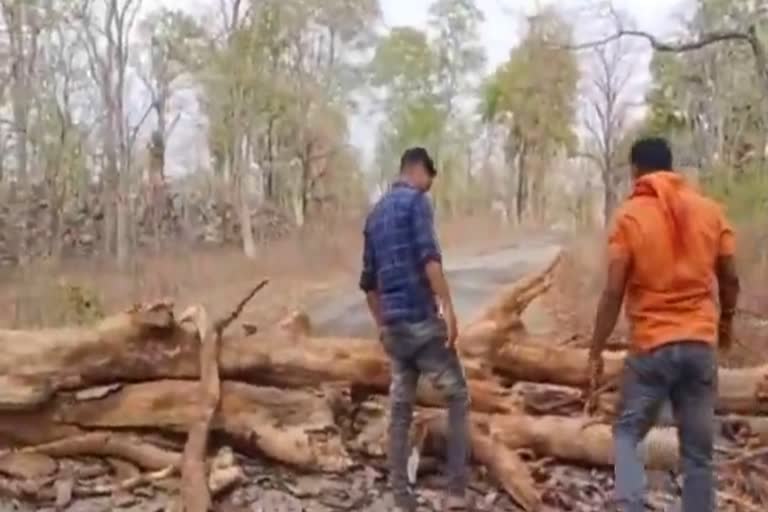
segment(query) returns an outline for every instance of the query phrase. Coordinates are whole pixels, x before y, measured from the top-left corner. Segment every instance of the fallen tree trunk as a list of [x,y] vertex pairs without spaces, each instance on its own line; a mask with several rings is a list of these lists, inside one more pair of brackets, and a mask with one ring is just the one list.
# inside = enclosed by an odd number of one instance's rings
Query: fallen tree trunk
[[[495,371],[506,378],[515,381],[537,382],[585,388],[589,382],[589,349],[560,346],[555,346],[543,340],[539,343],[534,340],[522,343],[510,339],[507,344],[500,349],[495,360],[494,367]],[[605,351],[603,355],[604,365],[603,381],[616,380],[620,374],[623,367],[625,352],[611,352]]]
[[[585,388],[588,384],[588,349],[565,347],[553,347],[544,343],[538,344],[528,343],[522,344],[511,341],[499,351],[495,360],[494,370],[500,375],[514,381],[525,381],[547,383]],[[720,368],[718,378],[718,411],[723,412],[752,415],[768,413],[768,365],[750,368],[736,369]],[[603,357],[605,365],[604,379],[606,383],[613,381],[618,384],[625,357],[625,352],[604,352]]]
[[[587,466],[607,467],[614,465],[612,426],[584,417],[535,416],[521,414],[495,415],[472,413],[470,417],[470,440],[475,461],[487,467],[490,473],[517,502],[527,510],[536,510],[541,496],[525,465],[516,453],[522,450],[530,450],[539,456]],[[373,400],[361,404],[358,415],[362,417],[355,429],[359,433],[351,444],[355,449],[374,457],[382,457],[386,452],[388,414],[385,403]],[[446,412],[432,409],[420,409],[416,412],[411,437],[413,451],[420,452],[422,448],[434,455],[442,456],[446,437],[447,417]],[[675,470],[678,463],[678,443],[676,430],[672,428],[656,428],[651,430],[639,450],[649,469]],[[423,442],[423,435],[419,430],[425,426],[429,432],[427,442]]]
[[[258,387],[236,382],[223,382],[220,407],[213,419],[212,429],[231,437],[235,446],[245,453],[259,453],[286,464],[308,470],[338,472],[347,469],[352,462],[344,446],[333,416],[333,401],[338,398],[317,392]],[[27,431],[17,435],[17,441],[34,438],[37,444],[48,434],[56,436],[48,441],[63,441],[71,436],[69,429],[155,429],[184,433],[192,420],[198,418],[197,383],[189,381],[156,381],[126,386],[102,398],[84,401],[73,401],[65,397],[58,399],[42,412],[18,413],[26,416]]]
[[498,351],[507,341],[512,333],[524,333],[521,316],[530,303],[543,294],[551,287],[556,270],[561,260],[560,253],[546,268],[539,272],[533,273],[516,282],[505,287],[486,305],[480,309],[475,319],[463,327],[457,345],[463,360],[474,360],[478,365],[490,367]]
[[[516,416],[497,416],[490,417],[489,428],[502,443],[517,449],[530,449],[539,455],[584,465],[602,467],[611,466],[614,462],[612,426],[602,423],[597,423],[589,417],[535,416],[524,415]],[[676,429],[670,428],[656,428],[651,430],[640,448],[640,453],[648,468],[658,470],[674,470],[678,465],[678,443]]]
[[168,451],[143,441],[138,437],[112,432],[90,432],[21,449],[20,453],[36,453],[58,458],[65,457],[92,456],[114,457],[132,462],[145,469],[152,470],[161,470],[171,467],[178,468],[182,457],[177,453]]
[[[0,331],[0,344],[14,348],[0,356],[0,374],[6,372],[6,386],[0,390],[0,409],[33,410],[44,404],[55,390],[65,390],[123,381],[132,382],[166,379],[189,379],[199,377],[200,341],[197,333],[177,324],[169,305],[161,304],[110,317],[93,329],[66,329],[47,331]],[[222,337],[218,366],[223,377],[259,384],[287,387],[315,386],[319,383],[342,383],[376,392],[387,392],[389,385],[389,360],[378,342],[364,339],[327,338],[306,336],[289,322],[265,333],[249,337]],[[474,409],[486,412],[510,412],[516,408],[507,391],[490,378],[470,379],[470,392]],[[432,407],[440,402],[439,394],[426,386],[419,394],[421,403]]]
[[[135,382],[160,379],[190,379],[199,377],[199,333],[184,328],[175,320],[171,303],[158,303],[146,306],[137,306],[126,312],[109,317],[94,326],[22,331],[0,330],[0,343],[5,349],[0,357],[0,410],[29,410],[42,406],[55,392],[117,382]],[[220,345],[219,366],[222,377],[261,384],[284,386],[315,385],[319,382],[343,382],[380,392],[389,387],[389,362],[380,345],[373,340],[310,336],[307,315],[296,314],[291,320],[275,328],[249,336],[224,336]],[[530,302],[548,289],[558,258],[549,267],[502,290],[459,335],[458,346],[463,360],[484,375],[489,375],[489,361],[512,332],[523,329],[519,317]],[[488,403],[488,388],[474,392],[473,403],[484,412],[503,412],[511,409],[507,404],[498,404],[495,397]]]
[[[534,512],[540,509],[542,502],[542,497],[528,467],[520,457],[516,448],[505,443],[489,426],[489,417],[474,415],[470,421],[470,446],[473,459],[484,466],[501,487],[527,512]],[[426,424],[430,435],[440,437],[442,445],[446,436],[446,415],[441,412],[425,412],[426,418],[419,420]]]

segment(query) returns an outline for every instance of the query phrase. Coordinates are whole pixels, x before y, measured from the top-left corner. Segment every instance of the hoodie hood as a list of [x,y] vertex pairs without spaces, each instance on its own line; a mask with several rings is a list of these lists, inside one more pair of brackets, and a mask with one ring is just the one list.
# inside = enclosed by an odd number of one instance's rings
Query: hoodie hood
[[681,194],[688,186],[686,179],[680,174],[668,171],[659,171],[642,176],[635,181],[634,187],[631,197],[655,197],[670,229],[674,249],[680,253],[684,252],[686,248],[685,240],[688,227],[687,208]]

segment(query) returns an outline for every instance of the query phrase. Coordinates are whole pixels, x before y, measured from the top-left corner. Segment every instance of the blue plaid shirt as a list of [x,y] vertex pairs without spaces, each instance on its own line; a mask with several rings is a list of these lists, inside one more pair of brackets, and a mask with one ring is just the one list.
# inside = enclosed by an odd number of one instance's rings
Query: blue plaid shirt
[[425,271],[425,264],[431,260],[441,262],[441,253],[434,229],[432,207],[425,193],[403,182],[397,182],[377,203],[366,219],[364,235],[363,267],[359,285],[364,292],[377,291],[379,296],[382,321],[385,325],[419,322],[435,316],[437,312],[436,301]]

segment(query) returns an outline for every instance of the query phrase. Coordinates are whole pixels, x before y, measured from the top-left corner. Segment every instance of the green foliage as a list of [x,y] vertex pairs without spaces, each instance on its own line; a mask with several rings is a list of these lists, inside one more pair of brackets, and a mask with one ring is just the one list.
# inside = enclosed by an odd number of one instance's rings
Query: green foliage
[[387,87],[391,103],[415,101],[427,98],[433,93],[435,84],[437,65],[437,57],[430,45],[425,32],[411,27],[395,27],[379,42],[371,65],[373,86]]
[[509,127],[513,146],[518,146],[522,144],[545,153],[558,147],[575,148],[576,136],[573,129],[579,76],[578,63],[574,53],[560,48],[571,41],[571,28],[555,11],[546,11],[533,21],[521,44],[511,52],[510,58],[497,69],[484,86],[481,97],[481,113],[486,122],[497,121]]
[[460,196],[469,197],[474,184],[469,172],[467,155],[470,150],[473,123],[462,110],[459,100],[471,92],[485,62],[485,54],[479,37],[484,15],[473,0],[436,0],[429,9],[429,24],[426,31],[408,27],[396,27],[380,40],[371,63],[371,82],[384,93],[385,122],[380,126],[376,157],[383,181],[390,181],[400,153],[408,146],[421,145],[428,147],[436,158],[440,174],[434,192],[438,210],[450,214],[462,209]]
[[750,223],[763,218],[768,207],[768,176],[761,167],[752,167],[731,177],[726,169],[713,169],[706,173],[702,181],[702,187],[705,192],[724,205],[731,220],[736,223]]
[[[651,68],[654,83],[647,97],[650,108],[648,128],[651,132],[669,137],[673,142],[680,161],[706,168],[726,167],[743,164],[744,155],[754,148],[762,145],[767,122],[762,107],[765,92],[755,68],[755,59],[749,46],[739,42],[726,42],[709,45],[699,50],[682,54],[658,53],[654,56]],[[754,3],[719,0],[697,0],[695,14],[687,28],[692,40],[704,33],[732,29],[743,30],[755,21]],[[765,30],[764,22],[758,29],[760,34]]]
[[430,7],[430,27],[436,34],[433,44],[438,63],[438,79],[443,90],[441,94],[445,101],[450,102],[457,93],[463,93],[474,75],[482,70],[486,60],[485,51],[479,37],[481,26],[485,19],[483,12],[476,6],[474,0],[438,0]]
[[59,287],[61,323],[64,325],[73,323],[79,325],[90,324],[104,317],[104,309],[98,294],[93,290],[81,285],[70,283],[61,283]]
[[351,112],[351,95],[359,84],[355,79],[359,67],[345,54],[350,50],[360,50],[371,44],[372,24],[380,14],[377,0],[269,0],[254,5],[243,13],[238,23],[230,28],[225,38],[213,38],[200,61],[205,64],[198,69],[198,77],[204,88],[203,103],[208,114],[210,142],[218,173],[238,177],[248,169],[240,162],[246,142],[253,155],[270,174],[270,182],[276,188],[266,190],[268,199],[296,210],[297,200],[306,209],[311,198],[322,194],[312,189],[333,172],[343,169],[345,173],[360,172],[357,165],[336,165],[333,159],[342,158],[345,163],[356,157],[344,150],[348,137],[348,116]]

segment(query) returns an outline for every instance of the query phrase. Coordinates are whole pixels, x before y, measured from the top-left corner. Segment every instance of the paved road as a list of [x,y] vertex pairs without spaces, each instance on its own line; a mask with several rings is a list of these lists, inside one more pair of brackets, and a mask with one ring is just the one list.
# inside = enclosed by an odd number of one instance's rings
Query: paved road
[[[492,298],[501,286],[514,282],[530,272],[547,267],[557,255],[561,248],[553,235],[543,235],[532,239],[518,242],[503,249],[471,257],[452,258],[450,254],[446,255],[446,275],[452,290],[456,310],[460,322],[467,322],[476,310]],[[356,289],[341,290],[337,296],[327,299],[308,310],[313,326],[313,331],[319,335],[331,335],[355,337],[370,337],[375,335],[375,330],[369,315],[362,292]]]

